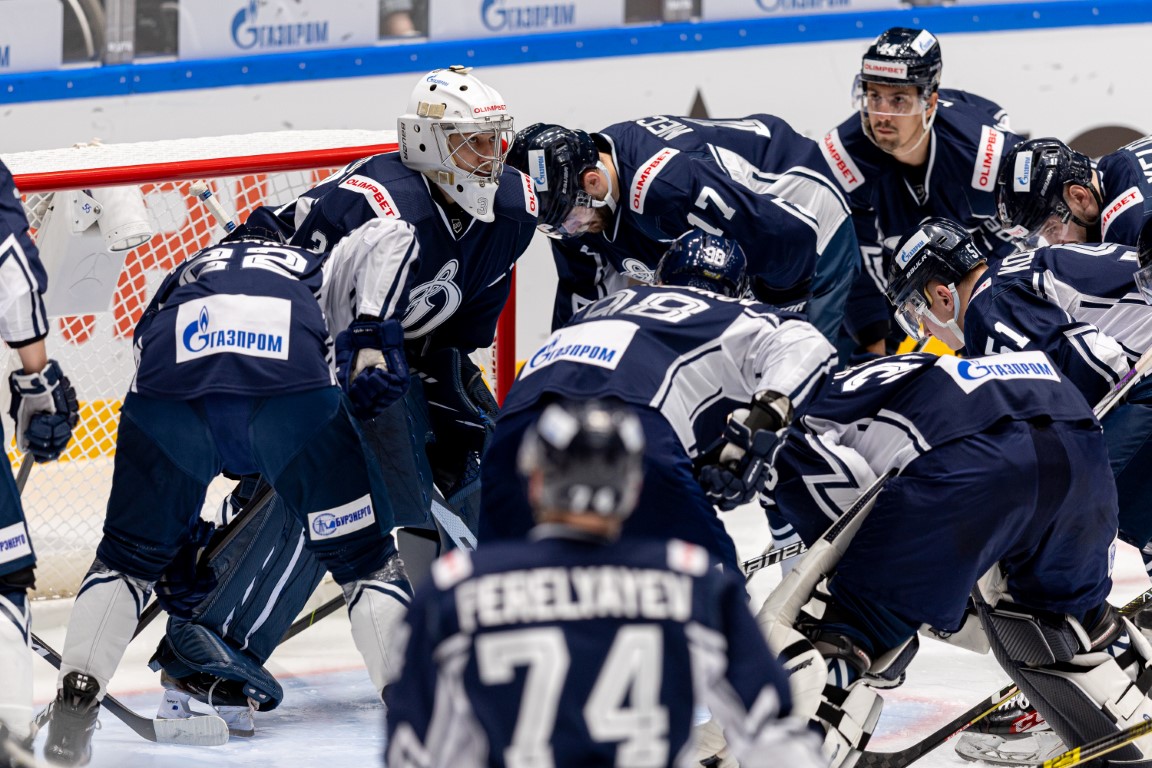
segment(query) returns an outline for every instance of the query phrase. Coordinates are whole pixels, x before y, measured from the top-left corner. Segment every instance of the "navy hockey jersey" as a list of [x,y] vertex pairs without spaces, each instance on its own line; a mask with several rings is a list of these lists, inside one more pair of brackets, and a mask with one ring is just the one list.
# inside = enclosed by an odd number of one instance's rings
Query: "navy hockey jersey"
[[971,354],[991,354],[1004,351],[1037,350],[1047,353],[1090,403],[1097,403],[1152,343],[1152,307],[1144,302],[1132,278],[1138,266],[1134,248],[1115,244],[1066,244],[1013,255],[991,265],[977,283],[963,318],[965,349]]
[[533,404],[546,392],[575,398],[616,397],[629,403],[659,411],[675,430],[687,454],[693,458],[720,444],[726,419],[735,408],[746,407],[754,395],[768,389],[788,396],[798,409],[834,364],[835,350],[811,324],[787,314],[778,314],[753,301],[732,299],[697,289],[666,286],[640,286],[623,289],[585,308],[527,359],[501,410],[510,414]]
[[318,299],[323,284],[322,255],[265,241],[239,241],[207,248],[176,266],[165,278],[136,327],[133,341],[138,366],[131,390],[153,398],[186,400],[209,394],[268,396],[305,391],[336,384],[328,359],[328,327]]
[[555,532],[531,543],[489,545],[475,552],[453,551],[433,564],[432,577],[418,592],[406,619],[409,630],[401,674],[389,692],[387,764],[392,768],[507,766],[693,765],[692,730],[695,706],[707,705],[725,729],[727,740],[744,766],[817,765],[811,734],[784,729],[776,720],[791,709],[788,683],[749,612],[741,585],[719,571],[704,549],[678,541],[607,543],[570,538]]
[[[680,200],[684,213],[700,216],[710,227],[722,229],[725,235],[741,242],[749,258],[749,275],[763,274],[764,283],[773,286],[769,272],[775,268],[771,261],[780,257],[765,247],[765,238],[777,238],[774,231],[757,230],[755,221],[745,223],[725,214],[722,202],[723,190],[734,183],[768,197],[759,203],[766,206],[774,195],[804,210],[815,228],[817,260],[849,215],[848,203],[823,162],[816,143],[796,132],[785,120],[769,114],[755,114],[741,119],[700,119],[685,117],[653,116],[608,127],[602,133],[610,139],[617,158],[627,166],[643,153],[659,152],[665,146],[681,152],[698,153],[705,150],[730,178],[724,186],[712,185],[716,197],[702,206],[700,200],[688,199],[686,190]],[[656,212],[642,217],[618,216],[614,231],[553,242],[553,253],[560,278],[553,327],[558,328],[581,306],[605,294],[613,274],[646,282],[666,249],[668,239],[686,230],[678,228],[685,219]],[[679,167],[673,158],[660,174],[673,170],[669,179],[674,182]],[[633,176],[618,166],[622,186]],[[644,207],[655,212],[656,199],[641,201]],[[669,194],[663,187],[653,187],[648,195]],[[669,206],[677,202],[676,196],[666,197]]]
[[[784,448],[792,441],[844,446],[865,458],[874,476],[901,469],[933,447],[984,431],[998,421],[1049,418],[1054,421],[1081,423],[1095,421],[1091,409],[1054,362],[1039,350],[965,359],[920,353],[885,357],[836,373],[800,419],[790,427]],[[840,474],[841,463],[832,459],[827,480],[831,482]]]
[[1152,216],[1152,136],[1147,136],[1099,159],[1097,166],[1103,203],[1100,219],[1101,239],[1106,242],[1122,243],[1128,245],[1136,245],[1143,223]]
[[[406,339],[421,339],[425,350],[453,347],[469,351],[492,344],[496,322],[510,292],[509,272],[534,235],[538,212],[536,195],[526,176],[505,166],[494,204],[494,222],[479,222],[460,211],[458,216],[449,216],[450,207],[434,201],[431,185],[423,175],[404,166],[397,153],[385,153],[357,161],[276,212],[279,218],[290,226],[291,244],[321,252],[331,249],[337,242],[373,217],[398,222],[396,247],[401,254],[394,272],[367,286],[358,286],[354,300],[361,314],[373,314],[386,307],[385,317],[397,317],[404,324]],[[414,241],[407,227],[415,231]]]
[[936,116],[928,137],[929,152],[921,183],[913,170],[873,144],[864,133],[859,113],[850,117],[823,137],[819,144],[826,161],[849,198],[863,261],[859,284],[847,309],[849,328],[854,330],[887,320],[892,312],[883,294],[887,286],[886,275],[896,243],[929,216],[949,218],[970,232],[978,250],[991,257],[1002,257],[1015,249],[1000,227],[995,202],[995,183],[1005,153],[1023,139],[1007,130],[1007,117],[1001,108],[989,100],[961,91],[941,89]]
[[8,167],[0,161],[0,337],[11,346],[20,346],[43,338],[50,332],[42,295],[47,290],[47,276],[36,247],[29,234],[29,226],[18,191]]
[[702,120],[658,115],[607,127],[593,136],[602,150],[611,153],[621,188],[616,220],[627,219],[647,238],[667,243],[696,227],[740,242],[749,260],[748,272],[757,291],[793,289],[811,278],[822,233],[819,218],[823,211],[806,209],[772,191],[783,169],[796,170],[782,185],[830,188],[821,168],[809,159],[810,168],[803,172],[804,163],[791,158],[803,157],[809,140],[791,130],[785,122],[768,114],[729,120]]

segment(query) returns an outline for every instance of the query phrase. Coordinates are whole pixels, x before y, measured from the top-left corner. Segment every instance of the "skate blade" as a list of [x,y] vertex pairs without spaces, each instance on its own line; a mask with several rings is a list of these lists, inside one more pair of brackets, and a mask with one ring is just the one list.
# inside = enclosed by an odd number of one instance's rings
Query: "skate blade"
[[229,739],[229,731],[227,723],[221,718],[215,715],[202,715],[186,718],[158,719],[154,721],[157,743],[203,746],[218,746],[226,744]]
[[1047,760],[1062,754],[1067,750],[1060,737],[1051,731],[1042,731],[1008,739],[998,735],[971,733],[963,733],[954,750],[961,758],[971,761],[981,761],[995,765],[1014,766],[1024,766],[1041,765]]

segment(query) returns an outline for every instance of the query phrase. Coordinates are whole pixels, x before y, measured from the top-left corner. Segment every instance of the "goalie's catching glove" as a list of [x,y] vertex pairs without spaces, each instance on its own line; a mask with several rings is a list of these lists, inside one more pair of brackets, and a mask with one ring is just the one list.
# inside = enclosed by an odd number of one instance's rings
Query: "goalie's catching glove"
[[10,374],[11,403],[9,413],[15,423],[17,447],[22,451],[31,453],[36,462],[56,460],[67,447],[79,418],[77,395],[69,380],[63,373],[55,360],[49,360],[42,371],[28,374],[15,371]]
[[708,499],[722,511],[730,511],[754,499],[757,494],[770,490],[774,483],[771,461],[780,440],[779,433],[792,419],[792,407],[787,397],[773,392],[765,392],[754,400],[750,409],[737,409],[729,417],[724,434],[725,441],[717,464],[704,466],[700,471],[699,481]]
[[355,415],[361,419],[371,419],[383,412],[386,408],[404,395],[409,385],[409,371],[403,348],[404,330],[398,321],[390,319],[381,322],[358,320],[337,335],[335,342],[335,359],[339,385],[348,394]]

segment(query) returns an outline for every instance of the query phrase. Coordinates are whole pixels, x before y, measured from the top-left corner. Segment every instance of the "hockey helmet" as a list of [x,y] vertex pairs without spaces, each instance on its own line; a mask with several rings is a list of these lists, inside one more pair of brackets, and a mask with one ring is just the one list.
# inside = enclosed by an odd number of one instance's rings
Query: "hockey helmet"
[[863,56],[859,79],[863,82],[870,82],[891,85],[913,85],[919,87],[925,95],[938,91],[942,70],[942,57],[938,40],[927,30],[898,27],[893,27],[879,35]]
[[412,92],[407,111],[397,121],[400,158],[407,167],[424,173],[453,200],[479,221],[491,222],[494,218],[494,199],[507,151],[513,139],[513,121],[500,94],[474,77],[468,67],[455,65],[447,69],[434,70],[423,76]]
[[518,469],[525,478],[540,472],[538,497],[533,500],[536,511],[555,510],[623,519],[630,515],[639,497],[643,474],[644,436],[639,418],[627,405],[595,400],[579,401],[559,400],[546,406],[535,423],[526,430],[518,455]]
[[698,229],[687,232],[674,241],[658,263],[654,273],[654,281],[658,284],[695,287],[733,298],[742,298],[748,289],[747,261],[744,251],[736,241],[716,236]]
[[585,172],[596,168],[599,161],[599,153],[591,136],[584,131],[568,129],[555,124],[537,123],[519,132],[508,155],[507,163],[532,178],[541,207],[538,228],[547,235],[561,238],[574,237],[586,231],[592,209],[602,205],[583,190],[582,179]]
[[1009,151],[1001,167],[996,184],[997,211],[1001,224],[1011,237],[1028,245],[1041,244],[1041,236],[1048,243],[1069,242],[1064,233],[1068,224],[1072,222],[1086,228],[1090,226],[1073,215],[1065,198],[1065,189],[1070,183],[1085,186],[1099,199],[1099,195],[1092,183],[1093,171],[1090,159],[1085,155],[1075,151],[1058,139],[1047,137],[1027,140],[1018,144]]
[[[955,285],[985,259],[973,243],[970,234],[960,226],[945,218],[933,217],[924,221],[918,228],[902,239],[898,245],[889,270],[886,295],[895,307],[895,316],[902,329],[914,339],[927,339],[922,320],[931,316],[929,299],[926,290],[929,281],[937,280],[951,288],[955,295]],[[949,324],[959,339],[963,338],[958,326],[954,328]],[[959,311],[959,302],[957,298],[955,313]],[[958,320],[955,314],[951,322]]]

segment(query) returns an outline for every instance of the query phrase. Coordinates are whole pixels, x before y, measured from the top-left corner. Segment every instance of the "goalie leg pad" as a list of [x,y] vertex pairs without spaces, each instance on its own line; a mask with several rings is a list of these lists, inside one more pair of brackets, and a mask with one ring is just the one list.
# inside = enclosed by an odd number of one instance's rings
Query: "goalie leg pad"
[[161,641],[149,665],[155,672],[163,668],[176,682],[179,689],[212,706],[247,706],[250,698],[261,712],[276,708],[283,698],[283,689],[269,672],[245,654],[234,649],[205,627],[187,621],[169,622],[167,635]]
[[[1117,732],[1152,715],[1152,702],[1146,694],[1152,684],[1152,648],[1127,620],[1120,619],[1112,606],[1106,606],[1088,630],[1073,618],[1065,616],[1061,622],[1052,613],[1034,612],[1020,606],[999,604],[994,610],[981,602],[980,609],[996,659],[1029,699],[1033,705],[1066,744],[1081,744]],[[1152,766],[1152,747],[1135,742],[1114,751],[1108,761],[1137,766]],[[1052,657],[1050,663],[1028,661]]]

